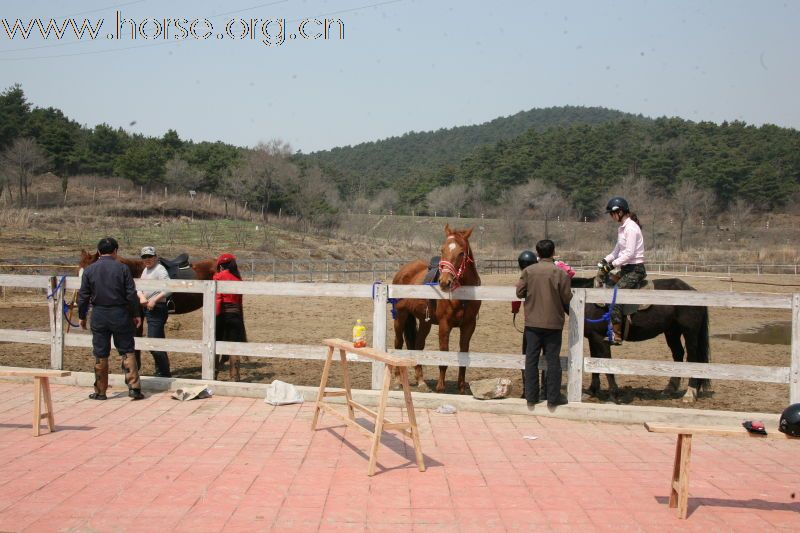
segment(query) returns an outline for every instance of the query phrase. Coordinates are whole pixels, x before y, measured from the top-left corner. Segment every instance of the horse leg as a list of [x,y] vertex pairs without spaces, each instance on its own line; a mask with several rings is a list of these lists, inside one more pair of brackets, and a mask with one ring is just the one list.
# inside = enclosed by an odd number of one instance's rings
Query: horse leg
[[[591,379],[591,383],[588,391],[590,396],[594,397],[598,397],[601,390],[600,379],[600,375],[596,373],[592,373]],[[592,358],[600,357],[599,353],[599,349],[597,347],[597,343],[594,338],[590,337],[589,340],[590,354]]]
[[[697,342],[697,335],[689,332],[684,332],[684,339],[686,346],[686,350],[689,362],[695,362],[698,348]],[[697,378],[690,378],[688,382],[687,390],[682,399],[682,403],[694,403],[698,397],[699,393],[699,384],[701,380]]]
[[[440,351],[449,351],[449,339],[451,328],[446,319],[439,319],[439,347]],[[437,383],[436,390],[437,393],[445,393],[445,379],[447,367],[446,365],[439,365],[439,379]]]
[[241,357],[237,356],[231,355],[229,359],[230,365],[230,377],[231,381],[236,382],[240,382],[240,361]]
[[[431,322],[427,322],[420,319],[415,341],[415,350],[424,350],[426,340],[431,328]],[[415,375],[417,383],[417,390],[420,392],[431,392],[427,384],[424,380],[422,365],[415,365]]]
[[[465,321],[460,327],[459,346],[460,352],[469,352],[469,347],[470,341],[476,327],[476,319]],[[459,366],[458,383],[458,389],[460,394],[466,394],[466,366]]]
[[[395,336],[394,345],[394,349],[402,349],[404,341],[404,337],[405,323],[408,318],[409,314],[406,310],[397,309],[397,315],[393,322]],[[395,367],[394,371],[393,390],[401,390],[400,375],[400,367]],[[406,346],[410,350],[415,348],[412,346]]]
[[[673,360],[676,362],[682,362],[685,354],[684,348],[681,341],[681,332],[673,327],[664,333],[666,341],[672,353]],[[671,377],[667,386],[664,392],[671,396],[680,391],[681,377]]]

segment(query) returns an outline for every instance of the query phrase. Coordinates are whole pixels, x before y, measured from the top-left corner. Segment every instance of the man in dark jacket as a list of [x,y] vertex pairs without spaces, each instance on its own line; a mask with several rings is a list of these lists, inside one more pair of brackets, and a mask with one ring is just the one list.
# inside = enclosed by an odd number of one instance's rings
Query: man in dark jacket
[[546,382],[546,395],[549,408],[568,403],[560,393],[562,374],[559,355],[561,347],[565,313],[572,297],[570,278],[564,271],[556,266],[553,259],[555,248],[553,240],[545,239],[537,242],[536,249],[540,261],[524,269],[516,286],[517,298],[524,298],[526,359],[525,366],[525,393],[528,404],[536,404],[539,400],[540,387],[538,374],[539,354],[543,351],[547,363]]
[[86,329],[86,321],[89,305],[93,306],[91,325],[93,352],[95,359],[95,375],[94,392],[88,397],[98,400],[106,400],[109,373],[108,358],[110,354],[112,337],[122,359],[122,367],[129,390],[129,396],[136,401],[145,397],[141,393],[138,369],[134,352],[134,324],[137,329],[141,324],[141,311],[135,286],[129,268],[117,260],[118,242],[110,237],[106,237],[98,242],[99,259],[85,269],[82,275],[78,299],[79,320],[81,328]]

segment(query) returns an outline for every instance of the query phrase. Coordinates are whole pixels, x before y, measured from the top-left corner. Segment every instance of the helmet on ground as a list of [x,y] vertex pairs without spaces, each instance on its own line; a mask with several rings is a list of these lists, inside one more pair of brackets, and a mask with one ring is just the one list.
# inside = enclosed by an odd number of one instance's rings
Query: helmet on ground
[[628,202],[624,198],[620,197],[612,197],[608,202],[606,208],[606,213],[610,213],[615,212],[620,210],[626,213],[630,211]]
[[231,262],[232,261],[236,261],[236,257],[232,254],[228,253],[224,253],[219,256],[219,257],[216,262],[216,267],[219,268],[219,265]]
[[788,435],[796,437],[800,437],[800,403],[795,403],[786,408],[781,415],[779,423],[779,430]]
[[523,270],[529,266],[538,263],[538,260],[535,254],[531,251],[525,249],[518,257],[518,262],[520,270]]

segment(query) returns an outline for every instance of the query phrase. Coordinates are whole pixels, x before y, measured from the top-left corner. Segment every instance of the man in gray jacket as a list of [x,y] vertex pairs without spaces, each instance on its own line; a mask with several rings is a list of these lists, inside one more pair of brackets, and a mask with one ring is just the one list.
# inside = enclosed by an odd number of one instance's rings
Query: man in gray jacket
[[538,370],[540,352],[543,352],[547,363],[546,382],[545,386],[548,407],[555,407],[568,402],[560,393],[562,372],[559,358],[562,340],[565,313],[572,297],[570,277],[554,264],[553,256],[555,251],[553,240],[545,239],[537,242],[536,249],[540,261],[524,269],[516,286],[517,298],[524,298],[526,359],[525,366],[525,393],[528,404],[538,403],[540,388]]

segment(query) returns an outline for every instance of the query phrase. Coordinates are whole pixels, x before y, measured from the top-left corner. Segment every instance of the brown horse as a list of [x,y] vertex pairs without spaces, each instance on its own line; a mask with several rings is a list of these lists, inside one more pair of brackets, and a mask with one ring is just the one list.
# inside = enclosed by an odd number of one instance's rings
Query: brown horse
[[[422,350],[432,325],[438,324],[439,350],[448,352],[450,332],[455,327],[460,328],[459,351],[468,353],[470,340],[474,332],[481,301],[473,300],[448,300],[400,299],[396,305],[396,316],[394,323],[396,349],[402,349],[405,334],[405,339],[408,349]],[[447,224],[444,229],[446,237],[441,249],[439,286],[442,291],[449,292],[461,286],[477,286],[481,284],[470,245],[468,240],[473,230],[453,230]],[[416,284],[423,284],[428,270],[428,263],[419,260],[404,265],[393,278],[393,284],[405,285]],[[423,379],[422,365],[416,365],[415,372],[418,388],[423,391],[429,390]],[[447,366],[439,366],[439,379],[435,390],[440,393],[445,391],[445,375]],[[465,374],[467,367],[459,366],[458,387],[459,393],[464,394],[466,390]]]
[[[172,293],[170,310],[175,314],[185,314],[203,307],[203,293]],[[209,259],[190,264],[195,280],[211,280],[215,272],[215,259]],[[229,356],[216,354],[215,380],[221,366],[230,358],[230,366],[231,380],[240,381],[239,366],[239,356]],[[125,258],[118,256],[116,260],[128,266],[133,278],[140,278],[144,268],[144,261],[136,258]],[[79,265],[81,271],[89,265],[98,260],[99,252],[91,254],[82,249]],[[142,337],[143,333],[143,324],[136,329],[136,336]],[[138,349],[135,356],[141,369],[141,355]]]

